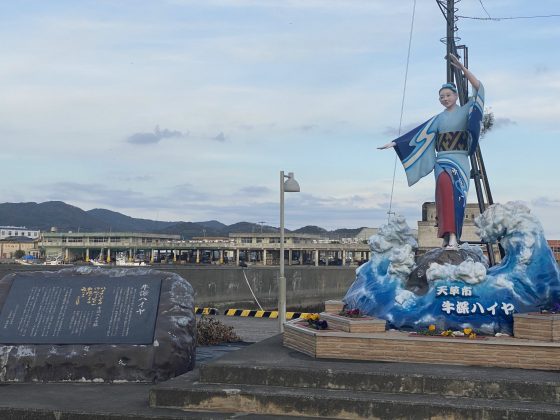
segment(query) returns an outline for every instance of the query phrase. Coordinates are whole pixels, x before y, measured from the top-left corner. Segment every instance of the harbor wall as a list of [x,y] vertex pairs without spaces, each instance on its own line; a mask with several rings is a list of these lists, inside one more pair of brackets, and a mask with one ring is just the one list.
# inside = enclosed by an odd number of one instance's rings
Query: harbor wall
[[[150,268],[177,273],[189,281],[195,290],[197,296],[195,300],[197,307],[215,307],[221,310],[228,308],[251,309],[259,309],[251,293],[251,289],[262,306],[266,310],[276,309],[278,296],[279,267],[261,267],[250,266],[246,268],[227,266],[193,266],[171,265],[155,265]],[[292,266],[285,269],[288,310],[303,310],[320,308],[325,300],[339,299],[343,297],[355,278],[355,267],[330,267]],[[7,264],[0,264],[0,278],[7,274],[18,271],[55,270],[61,269],[56,266],[27,266]]]

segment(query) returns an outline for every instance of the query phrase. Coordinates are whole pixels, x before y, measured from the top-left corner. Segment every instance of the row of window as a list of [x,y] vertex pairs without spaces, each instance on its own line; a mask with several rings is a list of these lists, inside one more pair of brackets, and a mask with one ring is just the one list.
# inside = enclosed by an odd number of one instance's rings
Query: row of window
[[21,236],[36,237],[38,236],[38,232],[29,232],[31,231],[26,232],[22,231],[8,231],[2,230],[1,233],[2,236]]

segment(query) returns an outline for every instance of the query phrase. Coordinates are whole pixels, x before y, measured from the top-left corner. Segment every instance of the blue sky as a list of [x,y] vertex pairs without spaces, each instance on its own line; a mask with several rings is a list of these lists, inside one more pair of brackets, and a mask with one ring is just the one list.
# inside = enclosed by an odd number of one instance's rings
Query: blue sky
[[[216,219],[226,223],[246,221],[278,225],[279,170],[294,171],[303,192],[286,195],[286,227],[296,228],[313,223],[327,228],[377,226],[386,221],[395,153],[375,150],[392,139],[398,127],[413,1],[371,0],[234,0],[98,1],[37,1],[3,2],[0,6],[0,90],[0,132],[3,138],[0,161],[3,171],[2,202],[61,200],[85,209],[107,208],[136,217],[164,220],[198,221]],[[556,174],[560,145],[560,57],[557,44],[560,37],[560,18],[498,21],[459,20],[459,35],[470,49],[470,68],[485,84],[488,104],[497,118],[496,126],[481,143],[495,201],[523,200],[542,221],[549,238],[560,238],[560,191]],[[438,40],[445,35],[445,22],[434,0],[417,0],[403,127],[410,127],[441,111],[436,92],[445,79],[444,45]],[[406,216],[411,227],[417,224],[422,202],[433,200],[434,181],[431,175],[410,189],[399,164],[395,181],[394,210]],[[494,17],[560,14],[558,1],[485,0],[486,9]],[[464,0],[458,3],[460,16],[485,16],[479,0]]]

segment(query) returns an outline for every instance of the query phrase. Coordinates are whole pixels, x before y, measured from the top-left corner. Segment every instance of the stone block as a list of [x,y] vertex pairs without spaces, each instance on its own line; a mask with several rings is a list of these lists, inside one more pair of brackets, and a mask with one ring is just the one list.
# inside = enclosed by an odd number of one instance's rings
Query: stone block
[[385,332],[386,326],[386,321],[377,318],[366,316],[362,317],[352,318],[332,313],[321,313],[320,317],[328,322],[330,328],[352,333],[380,333]]
[[560,342],[560,314],[540,313],[521,313],[519,314],[514,314],[514,336],[518,338],[542,341],[555,342]]
[[351,333],[333,330],[312,330],[300,322],[291,321],[285,325],[284,342],[285,346],[317,358],[330,359],[419,363],[476,366],[549,370],[560,371],[560,343],[538,341],[505,337],[489,337],[485,339],[466,339],[439,337],[411,336],[406,333],[395,331],[380,333]]
[[[104,269],[97,267],[80,267],[51,272],[23,272],[6,275],[0,282],[0,311],[2,318],[8,320],[1,325],[2,330],[11,323],[13,331],[3,332],[0,344],[0,382],[90,381],[95,382],[151,382],[165,380],[195,368],[196,320],[194,313],[194,291],[188,282],[177,274],[143,268]],[[130,318],[141,315],[136,311],[142,309],[143,287],[150,280],[159,286],[150,290],[155,300],[154,319],[133,323]],[[16,296],[15,306],[10,291],[15,282],[30,283],[38,279],[46,290],[30,304],[31,290],[27,301]],[[92,289],[101,284],[105,284],[105,303],[97,306],[99,295],[94,298],[88,294],[88,288],[72,287],[72,281],[91,283]],[[143,344],[131,344],[134,333],[146,337],[147,328],[149,341]],[[107,336],[103,341],[99,340],[98,328],[104,328]],[[92,307],[101,313],[99,321],[92,318]],[[28,328],[17,328],[21,319],[30,324]],[[104,319],[106,324],[94,325]],[[34,322],[41,328],[31,328]],[[49,287],[57,293],[49,292]]]
[[344,309],[344,302],[340,300],[327,300],[329,301],[325,301],[325,312],[328,313],[338,313]]

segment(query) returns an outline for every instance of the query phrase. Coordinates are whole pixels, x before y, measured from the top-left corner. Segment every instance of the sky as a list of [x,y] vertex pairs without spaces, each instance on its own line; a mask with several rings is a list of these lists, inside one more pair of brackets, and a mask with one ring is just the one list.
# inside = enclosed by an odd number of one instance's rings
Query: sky
[[[441,111],[436,92],[445,80],[445,22],[435,0],[417,0],[406,90],[403,90],[414,0],[160,0],[30,1],[0,2],[0,119],[2,183],[0,193],[3,202],[38,202],[60,200],[83,209],[105,208],[132,216],[163,221],[202,221],[215,219],[227,224],[243,221],[279,226],[279,171],[294,172],[302,191],[286,194],[286,227],[291,229],[316,224],[327,229],[379,226],[386,222],[393,181],[394,151],[375,149],[397,137],[403,99],[402,130],[413,127]],[[469,67],[486,87],[486,104],[496,117],[496,125],[480,144],[495,202],[523,201],[542,222],[548,239],[560,239],[560,193],[557,158],[560,154],[560,55],[558,49],[560,18],[489,21],[459,18],[457,35],[469,49]],[[404,215],[412,228],[421,217],[421,203],[434,200],[434,179],[431,175],[409,188],[401,164],[397,164],[391,210]],[[483,4],[491,17],[560,14],[559,1],[485,0]],[[487,17],[479,0],[462,0],[457,15]],[[477,202],[472,182],[469,202]]]

